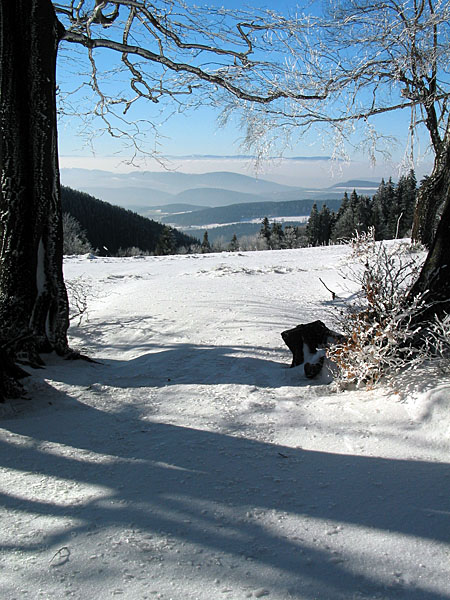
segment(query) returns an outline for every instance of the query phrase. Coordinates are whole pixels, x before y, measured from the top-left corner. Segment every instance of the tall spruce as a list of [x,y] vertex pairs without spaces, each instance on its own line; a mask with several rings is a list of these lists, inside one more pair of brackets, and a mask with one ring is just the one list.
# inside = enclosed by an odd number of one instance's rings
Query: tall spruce
[[385,197],[384,201],[385,209],[385,239],[392,239],[397,236],[398,228],[400,223],[401,213],[396,187],[392,180],[391,176],[385,186]]
[[318,210],[316,202],[312,207],[311,211],[306,227],[306,232],[307,242],[309,246],[314,246],[318,245],[319,241],[320,233],[320,219]]
[[387,239],[388,232],[387,229],[387,204],[386,199],[387,197],[385,180],[383,178],[373,199],[373,223],[375,230],[375,236],[377,240]]
[[234,233],[232,238],[230,242],[228,247],[229,251],[230,251],[234,252],[239,250],[239,244],[238,239],[235,233]]
[[373,224],[373,202],[371,197],[364,195],[358,196],[358,201],[356,209],[356,226],[355,228],[358,233],[363,233],[368,231]]
[[264,241],[267,248],[270,248],[271,229],[269,220],[267,216],[263,218],[259,235],[262,240]]
[[338,212],[333,234],[333,238],[335,241],[346,240],[355,234],[358,197],[354,189],[350,197],[345,193],[340,209]]
[[319,214],[319,226],[318,245],[329,245],[332,232],[333,224],[333,220],[332,215],[326,204],[323,204],[321,210]]
[[397,200],[400,212],[399,218],[398,237],[402,238],[410,235],[412,227],[417,196],[417,182],[414,171],[411,169],[407,176],[401,176],[397,185]]
[[208,236],[208,232],[209,231],[205,230],[203,238],[201,245],[201,252],[203,253],[207,253],[211,252],[211,247]]
[[281,249],[284,244],[284,234],[283,229],[281,223],[274,221],[272,225],[271,233],[270,238],[270,249]]
[[156,255],[167,255],[174,254],[176,250],[176,242],[173,229],[167,226],[164,226],[157,243],[155,251]]

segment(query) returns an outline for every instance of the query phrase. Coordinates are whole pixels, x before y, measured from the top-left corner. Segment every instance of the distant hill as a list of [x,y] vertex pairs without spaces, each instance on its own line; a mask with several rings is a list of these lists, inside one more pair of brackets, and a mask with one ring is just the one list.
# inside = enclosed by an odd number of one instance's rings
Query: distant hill
[[[183,191],[194,188],[205,188],[223,189],[236,192],[260,195],[261,194],[267,194],[295,189],[291,186],[280,184],[267,180],[237,173],[225,171],[218,171],[199,174],[184,174],[185,178],[184,183],[186,186]],[[164,175],[170,175],[168,172]]]
[[240,204],[261,201],[261,195],[247,193],[225,189],[204,187],[206,188],[196,188],[183,191],[176,195],[175,198],[179,203],[193,203],[205,207],[220,207],[235,204]]
[[[63,212],[67,212],[77,219],[86,233],[89,241],[94,248],[98,249],[99,254],[116,254],[119,249],[135,246],[145,251],[151,252],[155,251],[159,239],[164,229],[163,225],[120,207],[112,205],[82,192],[63,186],[61,191]],[[188,246],[198,241],[197,240],[179,231],[173,229],[172,233],[177,246]]]
[[172,202],[175,196],[167,192],[157,189],[141,187],[126,186],[114,188],[114,187],[86,185],[82,178],[78,183],[72,183],[76,188],[104,201],[138,212],[156,204],[163,204]]
[[284,202],[298,200],[340,200],[345,190],[349,193],[355,188],[359,194],[374,195],[379,183],[363,180],[352,180],[338,183],[328,188],[317,188],[295,187],[278,183],[261,178],[225,171],[219,171],[200,174],[192,174],[173,171],[154,172],[148,171],[135,171],[128,173],[114,173],[106,171],[72,168],[62,168],[61,175],[63,184],[81,190],[105,201],[134,211],[144,216],[153,217],[153,209],[164,205],[185,204],[207,207],[217,207],[227,205],[255,202]]
[[245,194],[253,194],[259,197],[296,189],[291,186],[284,185],[258,178],[237,173],[222,171],[199,174],[190,174],[173,171],[154,172],[144,171],[135,171],[128,173],[113,173],[105,171],[73,168],[74,169],[63,168],[61,174],[63,184],[94,194],[109,202],[116,202],[122,205],[143,205],[152,206],[164,203],[182,202],[187,200],[176,199],[177,195],[190,190],[205,188],[221,190]]
[[221,224],[247,222],[257,219],[263,219],[266,215],[269,219],[277,217],[309,216],[314,203],[318,205],[319,211],[323,204],[326,204],[331,211],[337,211],[341,203],[341,199],[332,198],[328,200],[317,200],[313,199],[282,202],[255,202],[226,206],[176,214],[167,215],[160,220],[165,223],[182,228],[196,226],[205,226],[211,224]]
[[198,210],[202,210],[205,208],[203,206],[181,203],[172,203],[174,204],[161,205],[149,208],[148,207],[144,213],[139,213],[148,218],[153,219],[159,221],[164,217],[173,214],[192,212]]
[[345,182],[336,183],[328,189],[342,188],[349,189],[373,189],[376,191],[379,186],[379,182],[377,183],[372,181],[364,180],[349,180]]

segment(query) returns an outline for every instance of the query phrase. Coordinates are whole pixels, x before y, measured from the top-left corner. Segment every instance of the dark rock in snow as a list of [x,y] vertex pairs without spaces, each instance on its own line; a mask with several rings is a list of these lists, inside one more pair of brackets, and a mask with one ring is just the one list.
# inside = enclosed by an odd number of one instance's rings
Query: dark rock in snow
[[306,377],[311,378],[315,377],[321,372],[324,362],[325,357],[323,353],[318,354],[318,349],[325,349],[332,342],[344,339],[342,335],[329,329],[322,321],[318,320],[310,323],[297,325],[295,328],[281,332],[282,339],[291,351],[293,355],[293,359],[291,364],[291,368],[304,364],[304,368]]

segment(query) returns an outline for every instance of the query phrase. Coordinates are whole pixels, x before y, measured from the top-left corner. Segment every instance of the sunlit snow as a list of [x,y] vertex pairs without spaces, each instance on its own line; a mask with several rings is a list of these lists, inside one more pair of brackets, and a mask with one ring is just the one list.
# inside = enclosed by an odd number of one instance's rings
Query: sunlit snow
[[[71,257],[65,260],[65,278],[81,282],[88,296],[88,314],[70,330],[72,347],[97,360],[98,364],[47,357],[47,369],[35,370],[25,384],[31,400],[12,401],[1,408],[1,512],[0,596],[6,600],[75,598],[92,599],[236,600],[266,597],[270,600],[450,600],[450,384],[444,375],[429,377],[424,370],[399,380],[397,387],[335,393],[324,382],[305,379],[302,367],[288,369],[291,357],[280,336],[281,331],[319,318],[331,326],[339,304],[354,291],[339,273],[350,255],[346,246],[309,249],[158,257],[115,258]],[[320,279],[339,296],[334,303]]]

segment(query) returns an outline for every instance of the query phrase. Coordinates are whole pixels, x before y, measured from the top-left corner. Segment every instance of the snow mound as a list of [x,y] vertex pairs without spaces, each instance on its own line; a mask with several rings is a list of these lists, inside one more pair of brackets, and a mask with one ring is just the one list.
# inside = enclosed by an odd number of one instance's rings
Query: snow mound
[[235,267],[225,264],[221,264],[209,270],[204,269],[200,270],[195,274],[198,276],[203,276],[218,277],[238,275],[242,274],[245,275],[257,275],[280,274],[288,274],[300,272],[306,270],[296,267],[277,265],[272,265],[268,267],[251,268],[243,266],[241,267]]

